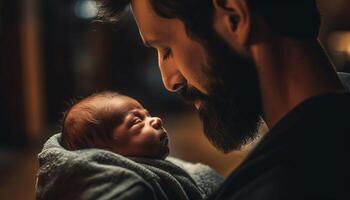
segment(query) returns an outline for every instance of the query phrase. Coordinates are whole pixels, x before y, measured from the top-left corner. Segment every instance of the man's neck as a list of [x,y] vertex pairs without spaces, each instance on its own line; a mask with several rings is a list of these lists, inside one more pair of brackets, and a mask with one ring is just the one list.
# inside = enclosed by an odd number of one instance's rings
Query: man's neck
[[263,113],[263,117],[265,121],[270,128],[274,126],[279,120],[299,104],[308,99],[314,96],[325,94],[344,89],[337,75],[331,62],[318,41],[299,41],[282,38],[279,38],[271,42],[263,44],[257,44],[252,47],[253,58],[257,64],[257,69],[262,97]]

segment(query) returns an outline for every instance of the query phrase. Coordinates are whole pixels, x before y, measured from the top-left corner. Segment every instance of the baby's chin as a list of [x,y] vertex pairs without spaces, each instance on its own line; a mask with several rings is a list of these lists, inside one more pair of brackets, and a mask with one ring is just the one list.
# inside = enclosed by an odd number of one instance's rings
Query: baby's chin
[[169,147],[166,145],[167,146],[162,146],[158,149],[157,153],[152,156],[149,157],[153,158],[152,157],[155,159],[159,159],[163,160],[169,155],[170,151]]
[[162,145],[156,150],[158,151],[153,151],[153,153],[149,152],[145,154],[145,152],[137,154],[124,154],[115,150],[116,149],[104,149],[112,152],[123,156],[130,157],[141,157],[153,159],[158,159],[163,160],[169,155],[170,151],[169,146],[167,145]]
[[161,157],[160,155],[160,159],[164,160],[169,154],[170,152],[169,148],[167,147],[165,151],[162,155]]

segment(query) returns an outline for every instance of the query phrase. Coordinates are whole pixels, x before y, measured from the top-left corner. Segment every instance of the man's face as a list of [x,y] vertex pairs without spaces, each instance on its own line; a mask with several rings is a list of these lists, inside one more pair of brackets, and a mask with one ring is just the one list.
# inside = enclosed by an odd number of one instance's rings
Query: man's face
[[170,91],[174,92],[180,88],[182,94],[185,99],[194,103],[199,111],[199,115],[203,122],[204,131],[209,140],[219,149],[225,152],[228,152],[234,149],[238,149],[255,137],[260,120],[261,106],[257,77],[254,64],[236,53],[215,33],[211,27],[208,27],[208,31],[207,38],[192,38],[187,35],[185,28],[184,23],[178,19],[165,19],[158,16],[153,10],[148,0],[132,0],[132,8],[134,16],[138,25],[141,36],[145,44],[156,49],[158,53],[158,61],[164,85]]

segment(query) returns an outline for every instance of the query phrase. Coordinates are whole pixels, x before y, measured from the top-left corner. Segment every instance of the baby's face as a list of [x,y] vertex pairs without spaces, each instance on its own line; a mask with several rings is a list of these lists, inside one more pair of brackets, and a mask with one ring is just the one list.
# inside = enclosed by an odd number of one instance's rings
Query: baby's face
[[168,141],[168,136],[163,126],[161,119],[157,117],[153,117],[135,100],[129,97],[123,96],[113,99],[113,105],[116,109],[112,110],[118,110],[118,115],[121,119],[121,124],[117,125],[113,130],[112,137],[113,135],[113,143],[111,148],[113,152],[126,156],[145,157],[164,159],[169,153]]

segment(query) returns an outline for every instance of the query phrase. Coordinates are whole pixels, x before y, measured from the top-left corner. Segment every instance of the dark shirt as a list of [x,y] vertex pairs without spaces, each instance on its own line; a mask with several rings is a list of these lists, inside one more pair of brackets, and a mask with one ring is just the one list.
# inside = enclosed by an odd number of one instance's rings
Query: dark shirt
[[221,188],[211,199],[250,200],[302,199],[333,200],[350,200],[350,182],[348,162],[350,159],[349,151],[350,143],[349,137],[350,133],[350,93],[336,93],[311,98],[298,106],[289,113],[269,131],[262,140],[246,159],[227,179]]

